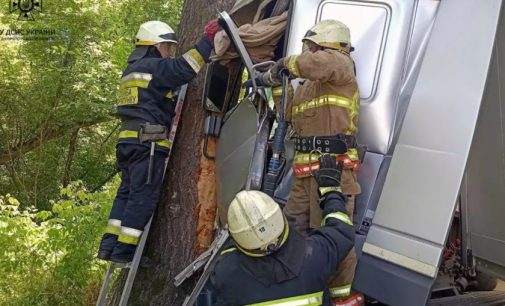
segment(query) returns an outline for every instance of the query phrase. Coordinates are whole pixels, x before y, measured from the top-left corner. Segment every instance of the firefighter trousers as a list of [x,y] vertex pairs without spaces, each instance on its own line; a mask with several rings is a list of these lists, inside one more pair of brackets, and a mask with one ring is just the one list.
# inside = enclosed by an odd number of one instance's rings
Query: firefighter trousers
[[117,143],[116,151],[117,163],[121,173],[121,183],[116,195],[110,214],[109,219],[108,232],[119,236],[118,241],[129,244],[136,245],[144,228],[155,209],[156,205],[159,200],[161,192],[166,158],[168,151],[156,148],[153,163],[153,169],[150,184],[146,184],[149,170],[150,148],[148,144]]
[[[313,177],[305,177],[303,178],[295,178],[288,202],[284,208],[284,212],[288,221],[301,233],[306,236],[312,228],[320,227],[322,219],[322,212],[319,206],[319,200],[318,187],[317,183]],[[350,294],[350,286],[353,280],[357,260],[354,247],[340,264],[334,276],[330,280],[329,284],[332,297],[346,296]],[[354,200],[355,196],[348,196],[346,207],[348,213],[352,221],[354,210]]]

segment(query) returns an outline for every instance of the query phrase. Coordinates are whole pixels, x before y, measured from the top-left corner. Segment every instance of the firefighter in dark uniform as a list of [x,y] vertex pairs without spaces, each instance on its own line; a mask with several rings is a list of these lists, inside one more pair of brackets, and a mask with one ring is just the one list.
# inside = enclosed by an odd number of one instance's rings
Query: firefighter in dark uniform
[[178,58],[173,58],[172,54],[177,41],[174,31],[166,23],[159,21],[150,21],[141,25],[136,37],[136,47],[128,59],[128,65],[123,74],[120,84],[120,98],[117,113],[121,120],[121,128],[116,151],[118,167],[121,172],[122,180],[111,210],[106,231],[101,241],[97,258],[119,262],[128,262],[132,260],[137,244],[145,226],[151,216],[160,197],[166,157],[172,145],[167,138],[176,103],[176,92],[179,87],[193,79],[209,59],[212,48],[214,35],[220,29],[216,21],[210,22],[205,28],[205,35],[194,47]]
[[321,168],[314,175],[319,186],[320,204],[323,215],[322,226],[314,231],[306,238],[301,235],[289,225],[282,211],[273,199],[259,191],[241,191],[230,204],[228,215],[229,231],[234,241],[232,248],[224,248],[209,279],[206,287],[213,295],[215,305],[330,305],[328,286],[328,279],[333,275],[336,268],[354,246],[354,229],[345,207],[346,199],[341,190],[340,183],[342,164],[327,154],[320,157]]

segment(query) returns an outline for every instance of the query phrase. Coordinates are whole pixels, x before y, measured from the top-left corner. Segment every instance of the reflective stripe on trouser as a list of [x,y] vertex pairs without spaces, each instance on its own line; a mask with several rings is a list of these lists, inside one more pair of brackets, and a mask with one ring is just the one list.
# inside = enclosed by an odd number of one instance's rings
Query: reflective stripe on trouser
[[[146,146],[137,144],[119,143],[116,150],[118,167],[121,171],[121,183],[116,195],[110,214],[109,219],[121,220],[121,231],[118,240],[125,243],[134,244],[135,240],[131,237],[139,237],[138,232],[141,233],[152,214],[160,197],[162,185],[162,179],[167,152],[160,150],[155,150],[152,179],[150,186],[145,184],[148,174],[150,149]],[[134,233],[132,230],[139,231]]]
[[333,212],[335,213],[331,213],[325,216],[321,223],[321,227],[325,225],[327,220],[331,218],[335,218],[349,225],[353,226],[353,224],[351,220],[348,215],[342,212]]
[[334,298],[345,297],[351,294],[351,284],[350,284],[339,287],[335,287],[329,288],[330,296],[330,297]]
[[[284,212],[290,224],[302,234],[307,235],[311,228],[319,227],[322,221],[322,214],[319,205],[318,185],[313,177],[305,177],[303,178],[295,178],[288,202],[284,208]],[[329,287],[341,287],[351,284],[354,276],[354,272],[356,264],[356,256],[354,247],[340,264],[334,276],[330,278]],[[352,221],[354,209],[354,196],[349,196],[346,205],[346,209]]]
[[253,304],[249,304],[249,306],[317,306],[322,305],[323,297],[323,292],[317,292],[315,293],[287,298],[257,303]]
[[142,234],[142,230],[138,230],[133,228],[125,227],[121,227],[121,231],[118,238],[118,241],[124,243],[128,244],[137,245],[139,241]]
[[[342,289],[348,288],[345,295],[336,296],[330,295],[333,297],[344,297],[349,295],[352,282],[354,277],[357,261],[355,249],[353,248],[339,265],[335,274],[329,281],[329,288],[338,288],[342,290],[341,292],[345,291]],[[355,197],[353,196],[348,198],[348,200],[346,204],[346,208],[351,217],[352,217],[354,211],[355,201]]]
[[[138,131],[130,130],[122,130],[124,131],[120,131],[118,138],[119,139],[138,139],[139,132]],[[167,139],[162,139],[164,140],[159,140],[155,143],[164,148],[170,149],[172,146],[172,142]]]
[[109,219],[108,222],[105,232],[106,233],[112,234],[115,235],[119,235],[121,231],[121,220],[115,219]]
[[[318,160],[320,156],[319,152],[309,153],[301,153],[296,150],[293,162],[293,170],[296,177],[302,177],[311,175],[315,171],[319,170],[319,162]],[[348,150],[346,154],[330,154],[343,163],[343,168],[350,170],[356,170],[359,166],[360,163],[358,155],[357,149],[353,148]]]

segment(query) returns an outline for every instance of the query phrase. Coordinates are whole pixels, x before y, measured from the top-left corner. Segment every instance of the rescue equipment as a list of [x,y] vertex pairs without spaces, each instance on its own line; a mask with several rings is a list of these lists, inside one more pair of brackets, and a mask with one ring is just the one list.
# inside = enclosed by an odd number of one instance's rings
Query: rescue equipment
[[229,233],[227,228],[222,228],[218,233],[210,247],[174,278],[174,285],[177,287],[202,267],[204,267],[204,271],[192,291],[190,295],[188,295],[182,305],[185,306],[190,306],[194,304],[208,279],[209,275],[213,270],[216,261],[214,260],[229,237]]
[[360,163],[360,157],[358,153],[358,144],[354,135],[338,134],[333,136],[294,137],[295,148],[296,150],[293,166],[293,170],[296,176],[309,176],[313,172],[319,170],[319,162],[318,160],[321,154],[329,154],[342,164],[344,169],[349,170],[358,170]]
[[[283,167],[285,163],[284,152],[285,151],[284,144],[285,138],[287,131],[288,125],[285,119],[285,113],[284,108],[286,104],[287,95],[285,90],[283,90],[280,106],[278,111],[278,124],[275,131],[272,146],[272,156],[269,161],[267,172],[265,175],[262,190],[270,196],[273,196]],[[282,84],[285,89],[288,84],[288,77],[283,75]]]
[[338,134],[334,136],[325,136],[303,137],[294,137],[295,148],[298,152],[305,153],[309,153],[313,151],[317,151],[323,153],[329,153],[342,154],[346,153],[349,149],[353,149],[357,148],[357,142],[355,136],[342,134]]
[[151,184],[152,175],[156,141],[168,141],[167,136],[167,130],[165,126],[146,123],[141,125],[139,133],[139,141],[142,143],[147,141],[150,142],[150,152],[148,174],[146,184]]
[[[119,139],[126,139],[137,138],[140,143],[149,142],[150,144],[150,155],[148,173],[146,184],[151,184],[152,175],[154,158],[156,144],[165,149],[170,149],[172,145],[172,141],[168,139],[168,132],[166,127],[162,125],[146,123],[138,124],[138,130],[124,130],[120,131],[119,135]],[[127,123],[127,126],[137,125],[134,123]]]

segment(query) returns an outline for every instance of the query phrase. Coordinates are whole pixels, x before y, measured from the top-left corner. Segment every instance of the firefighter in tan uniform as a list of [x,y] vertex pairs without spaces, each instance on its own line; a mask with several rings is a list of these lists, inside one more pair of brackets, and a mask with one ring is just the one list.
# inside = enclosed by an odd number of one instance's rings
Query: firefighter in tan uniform
[[[286,119],[291,122],[294,132],[295,152],[293,169],[295,174],[295,178],[288,202],[284,209],[287,219],[302,233],[306,233],[311,229],[321,226],[322,215],[319,206],[318,186],[311,173],[319,169],[318,159],[322,153],[329,153],[344,164],[342,176],[342,190],[348,199],[346,207],[350,216],[354,213],[354,196],[361,192],[355,172],[359,164],[356,141],[357,125],[359,109],[359,95],[354,66],[350,53],[353,49],[350,43],[350,32],[346,25],[336,20],[326,20],[319,23],[307,32],[303,39],[304,49],[302,54],[287,57],[279,60],[275,66],[261,76],[261,83],[271,85],[279,84],[280,75],[287,71],[291,77],[304,79],[297,88],[286,108]],[[332,284],[332,296],[344,298],[349,296],[356,263],[356,256],[353,249],[340,265]],[[274,88],[273,92],[274,96],[279,91]]]

